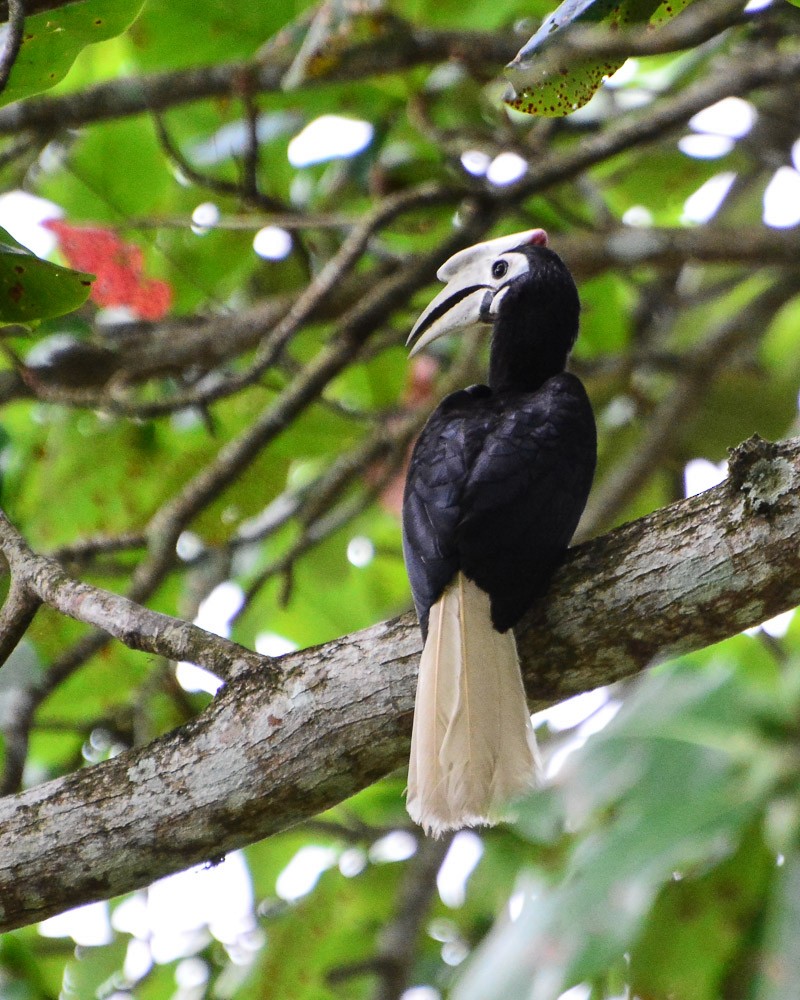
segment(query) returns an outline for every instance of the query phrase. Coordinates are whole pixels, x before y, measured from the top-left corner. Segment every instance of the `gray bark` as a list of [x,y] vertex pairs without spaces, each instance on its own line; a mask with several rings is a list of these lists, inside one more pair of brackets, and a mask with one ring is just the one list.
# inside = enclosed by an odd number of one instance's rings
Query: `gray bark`
[[[178,648],[189,639],[198,663],[215,664],[227,656],[227,684],[205,712],[189,724],[144,747],[0,801],[0,931],[35,921],[74,905],[119,894],[284,829],[330,807],[406,763],[420,639],[414,618],[407,614],[337,640],[269,661],[216,637],[175,622]],[[518,635],[529,696],[538,707],[633,674],[660,658],[715,642],[800,603],[800,440],[774,445],[754,439],[733,452],[730,479],[716,489],[661,510],[574,549],[545,600],[528,617]],[[42,560],[8,538],[3,545],[17,578],[30,567],[27,591],[81,620],[102,621],[103,606],[53,564],[51,581]],[[165,618],[140,646],[170,653],[177,643]],[[121,638],[136,645],[137,606],[131,604]],[[141,608],[143,630],[154,623]]]

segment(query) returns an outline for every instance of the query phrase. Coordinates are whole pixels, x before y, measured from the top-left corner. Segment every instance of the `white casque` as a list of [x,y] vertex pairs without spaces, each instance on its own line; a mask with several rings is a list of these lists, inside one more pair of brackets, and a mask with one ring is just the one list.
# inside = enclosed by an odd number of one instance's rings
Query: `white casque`
[[[546,246],[548,242],[547,233],[542,229],[533,229],[487,241],[462,250],[448,259],[437,271],[437,278],[446,284],[417,320],[407,340],[407,344],[415,342],[410,354],[412,356],[441,336],[456,331],[463,332],[476,327],[484,327],[493,324],[505,288],[516,278],[528,271],[528,261],[525,255],[511,252],[524,244]],[[499,261],[504,261],[507,266],[501,275],[494,274],[493,269]]]

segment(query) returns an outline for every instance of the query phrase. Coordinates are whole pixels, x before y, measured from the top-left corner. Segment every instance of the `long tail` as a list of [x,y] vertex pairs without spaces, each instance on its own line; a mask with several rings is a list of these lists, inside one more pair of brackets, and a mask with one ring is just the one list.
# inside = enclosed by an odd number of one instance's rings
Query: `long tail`
[[421,659],[416,696],[406,805],[411,818],[435,837],[447,830],[497,822],[503,804],[537,784],[539,759],[522,681],[513,632],[499,633],[491,625],[489,596],[460,572],[430,611],[429,631]]

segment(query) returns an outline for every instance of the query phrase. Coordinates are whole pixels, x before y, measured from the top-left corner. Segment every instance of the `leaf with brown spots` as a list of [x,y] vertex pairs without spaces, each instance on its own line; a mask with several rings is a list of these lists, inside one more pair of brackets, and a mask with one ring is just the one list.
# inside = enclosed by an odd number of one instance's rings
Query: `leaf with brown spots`
[[575,25],[603,25],[611,31],[647,24],[652,26],[669,20],[686,7],[691,0],[578,0],[566,0],[542,24],[539,29],[506,68],[506,75],[511,85],[512,93],[505,101],[515,109],[529,114],[548,117],[563,117],[585,105],[608,77],[622,65],[625,59],[590,58],[547,60],[553,44],[563,39],[565,31]]
[[62,267],[36,257],[4,230],[0,228],[0,324],[25,324],[65,314],[79,307],[88,298],[93,279],[92,275]]
[[142,0],[78,0],[55,9],[31,14],[25,19],[25,29],[19,54],[11,72],[8,83],[0,96],[0,106],[48,89],[60,81],[70,69],[75,59],[86,46],[112,38],[126,30],[138,15],[143,5]]

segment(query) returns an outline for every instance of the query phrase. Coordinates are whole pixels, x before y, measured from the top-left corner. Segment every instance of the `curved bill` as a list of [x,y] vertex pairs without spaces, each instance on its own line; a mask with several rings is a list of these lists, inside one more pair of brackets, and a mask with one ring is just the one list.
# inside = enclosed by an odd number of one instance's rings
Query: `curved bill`
[[413,345],[409,356],[413,356],[430,343],[448,333],[458,331],[463,332],[475,327],[492,326],[493,320],[488,311],[497,288],[491,277],[491,264],[498,256],[528,244],[547,246],[548,236],[543,229],[534,229],[487,241],[465,249],[450,257],[438,270],[437,277],[446,284],[417,320],[407,340],[407,345]]
[[471,285],[461,288],[452,288],[452,281],[438,294],[419,318],[412,330],[407,341],[407,346],[414,343],[409,356],[413,356],[433,341],[450,332],[463,331],[476,326],[491,325],[487,310],[492,298],[491,291],[484,285]]

